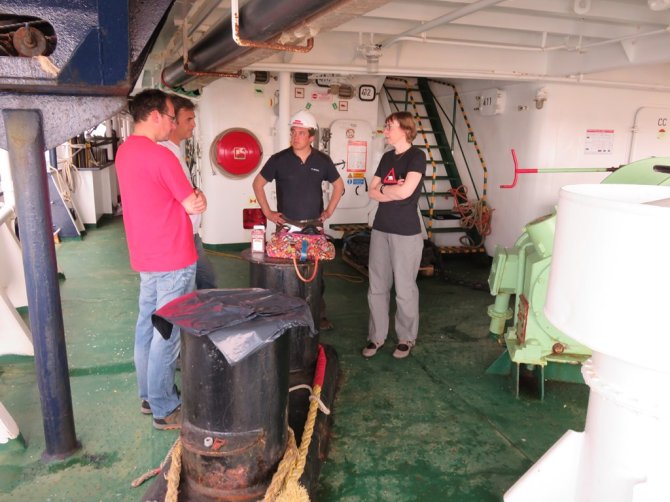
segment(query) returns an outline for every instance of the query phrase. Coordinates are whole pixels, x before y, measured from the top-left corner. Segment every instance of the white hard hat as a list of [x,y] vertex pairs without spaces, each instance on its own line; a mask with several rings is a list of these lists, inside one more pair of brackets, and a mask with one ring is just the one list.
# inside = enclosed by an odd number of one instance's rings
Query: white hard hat
[[294,127],[301,127],[309,129],[318,129],[318,126],[316,120],[313,115],[305,110],[301,110],[291,117],[289,124],[289,126]]

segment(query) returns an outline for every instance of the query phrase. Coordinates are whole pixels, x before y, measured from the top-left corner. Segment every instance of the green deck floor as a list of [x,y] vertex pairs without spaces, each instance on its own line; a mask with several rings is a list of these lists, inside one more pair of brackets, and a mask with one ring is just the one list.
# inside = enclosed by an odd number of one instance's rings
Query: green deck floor
[[[398,361],[391,357],[393,334],[378,356],[366,361],[359,353],[365,341],[367,321],[366,280],[354,282],[337,274],[361,277],[339,259],[326,266],[328,314],[336,329],[322,334],[320,339],[337,350],[341,367],[341,384],[335,403],[330,454],[322,469],[317,495],[319,501],[439,501],[472,502],[500,501],[505,491],[568,429],[583,430],[589,388],[582,385],[548,382],[543,403],[531,394],[514,399],[511,378],[484,374],[502,350],[488,336],[486,308],[493,300],[489,293],[445,282],[439,278],[420,278],[421,316],[419,342],[408,359]],[[45,464],[39,459],[45,448],[33,358],[0,357],[0,399],[16,420],[27,445],[24,449],[15,441],[0,447],[0,501],[137,501],[148,487],[130,488],[130,481],[160,464],[178,432],[153,430],[150,418],[140,414],[132,360],[133,332],[137,309],[138,276],[129,269],[121,221],[117,217],[88,232],[83,241],[67,241],[57,248],[59,267],[67,278],[60,284],[77,436],[84,448],[66,461]],[[248,264],[232,254],[212,254],[221,287],[248,287]],[[464,271],[478,277],[488,272],[463,262]]]

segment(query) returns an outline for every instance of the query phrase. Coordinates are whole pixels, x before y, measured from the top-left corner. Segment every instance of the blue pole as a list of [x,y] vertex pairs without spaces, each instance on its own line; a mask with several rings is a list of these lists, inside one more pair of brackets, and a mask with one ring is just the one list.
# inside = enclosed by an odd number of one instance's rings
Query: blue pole
[[45,148],[41,113],[37,110],[3,110],[10,165],[14,187],[28,301],[30,322],[34,345],[37,382],[40,395],[46,446],[42,458],[46,461],[65,458],[73,454],[80,446],[76,439],[58,277],[44,153]]

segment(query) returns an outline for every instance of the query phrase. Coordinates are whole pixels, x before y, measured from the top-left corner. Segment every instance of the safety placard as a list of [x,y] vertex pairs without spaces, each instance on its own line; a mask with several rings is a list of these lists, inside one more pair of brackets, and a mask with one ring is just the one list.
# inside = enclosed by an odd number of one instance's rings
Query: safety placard
[[[372,179],[374,172],[371,168],[372,162],[373,128],[365,121],[351,118],[352,119],[339,119],[332,122],[330,127],[331,135],[329,154],[341,175],[347,187],[338,205],[338,209],[361,209],[360,215],[356,215],[355,218],[367,219],[368,211],[363,209],[371,203],[368,194],[368,186]],[[347,218],[351,217],[352,213],[348,213]]]
[[349,140],[347,144],[347,161],[346,168],[347,172],[366,172],[367,154],[367,141],[355,140]]
[[614,136],[614,130],[606,129],[586,129],[585,152],[587,154],[611,154],[613,150]]

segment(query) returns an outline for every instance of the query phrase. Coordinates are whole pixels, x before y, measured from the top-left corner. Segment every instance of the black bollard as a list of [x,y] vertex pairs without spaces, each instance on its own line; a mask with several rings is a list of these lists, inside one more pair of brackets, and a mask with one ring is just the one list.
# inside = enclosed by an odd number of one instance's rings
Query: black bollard
[[[297,275],[292,260],[272,258],[245,250],[241,255],[250,262],[250,286],[264,288],[279,292],[305,300],[309,306],[312,317],[318,329],[321,309],[322,283],[322,265],[320,265],[313,280],[309,282],[302,281]],[[319,334],[312,336],[307,327],[295,327],[287,331],[290,342],[289,359],[290,368],[289,383],[290,387],[312,384],[318,351]],[[291,393],[289,397],[289,426],[294,430],[297,442],[301,441],[309,406],[309,393],[303,390]],[[296,264],[303,277],[311,276],[315,263],[309,262]]]
[[[250,250],[244,250],[241,256],[250,262],[250,277],[249,286],[267,289],[306,300],[317,329],[320,317],[321,307],[322,275],[322,269],[320,265],[315,278],[309,283],[304,282],[297,276],[292,260],[271,258],[265,255],[251,253]],[[311,336],[308,327],[300,327],[289,330],[290,345],[290,374],[313,370],[318,352],[319,339],[318,335]],[[298,263],[298,268],[303,276],[310,275],[314,265],[313,261],[304,263]],[[308,376],[305,383],[311,383],[311,376]]]
[[207,336],[196,336],[182,331],[182,426],[181,430],[182,452],[182,487],[180,500],[205,502],[214,501],[250,501],[262,498],[284,453],[287,441],[288,365],[289,337],[284,335],[232,366]]

